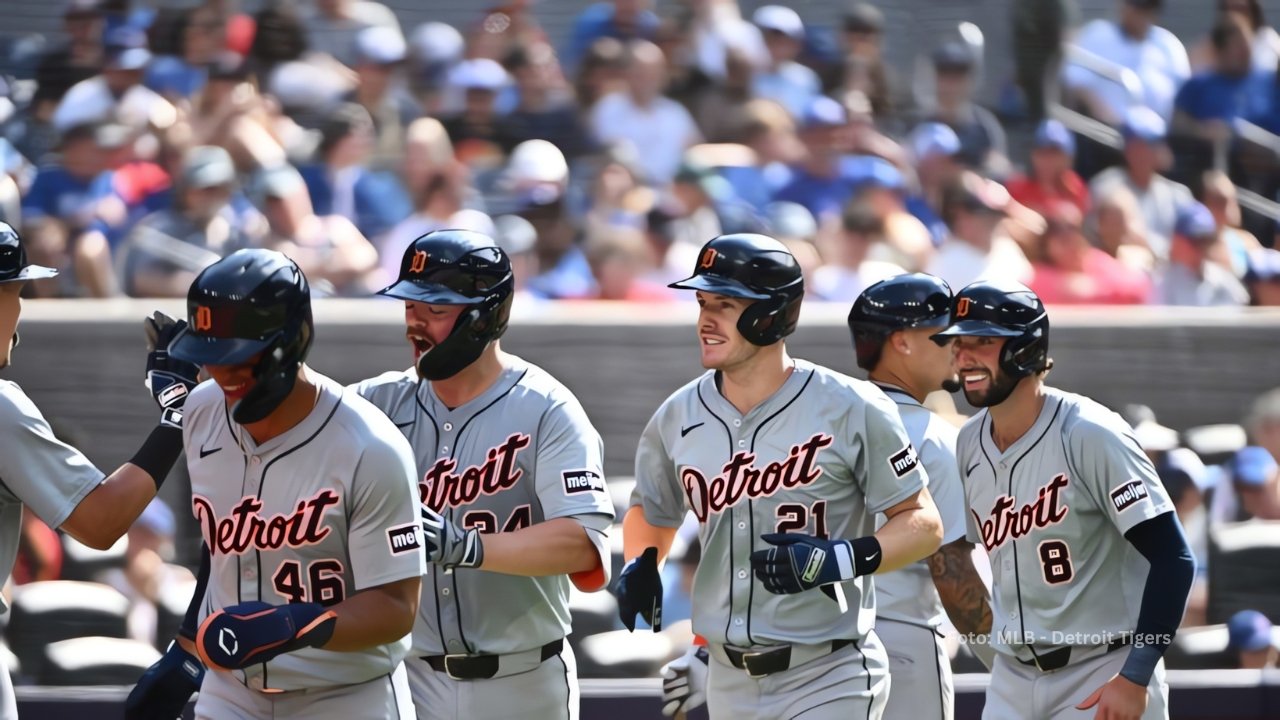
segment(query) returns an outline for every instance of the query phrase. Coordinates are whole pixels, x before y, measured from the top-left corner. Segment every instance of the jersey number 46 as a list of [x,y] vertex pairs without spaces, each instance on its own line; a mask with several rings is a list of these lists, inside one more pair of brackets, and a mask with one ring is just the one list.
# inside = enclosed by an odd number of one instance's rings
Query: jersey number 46
[[314,560],[307,567],[306,578],[307,582],[304,586],[301,562],[294,560],[284,560],[272,577],[273,587],[277,593],[291,603],[315,602],[327,607],[341,602],[345,596],[345,589],[342,563],[336,559]]

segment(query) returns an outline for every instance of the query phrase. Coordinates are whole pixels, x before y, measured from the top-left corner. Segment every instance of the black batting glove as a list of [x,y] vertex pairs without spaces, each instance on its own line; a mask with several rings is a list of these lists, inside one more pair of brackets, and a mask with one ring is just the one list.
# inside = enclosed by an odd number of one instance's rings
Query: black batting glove
[[148,351],[145,383],[161,410],[161,425],[182,428],[182,409],[186,398],[198,383],[200,368],[194,364],[171,357],[167,349],[170,343],[187,325],[186,320],[177,320],[159,311],[155,312],[144,320]]
[[615,592],[617,598],[620,618],[629,631],[635,631],[635,617],[638,613],[652,628],[655,633],[661,630],[661,617],[663,590],[662,583],[657,564],[657,547],[648,547],[639,557],[632,560],[622,569],[617,582]]

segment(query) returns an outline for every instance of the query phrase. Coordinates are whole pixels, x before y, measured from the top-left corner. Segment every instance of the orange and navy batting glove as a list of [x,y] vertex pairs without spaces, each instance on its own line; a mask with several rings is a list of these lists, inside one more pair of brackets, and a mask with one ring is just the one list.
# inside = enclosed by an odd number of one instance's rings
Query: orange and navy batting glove
[[336,622],[336,613],[316,603],[296,603],[277,606],[255,601],[226,607],[208,616],[198,629],[196,645],[201,661],[210,669],[227,671],[266,662],[282,654],[308,647],[321,647],[331,638]]

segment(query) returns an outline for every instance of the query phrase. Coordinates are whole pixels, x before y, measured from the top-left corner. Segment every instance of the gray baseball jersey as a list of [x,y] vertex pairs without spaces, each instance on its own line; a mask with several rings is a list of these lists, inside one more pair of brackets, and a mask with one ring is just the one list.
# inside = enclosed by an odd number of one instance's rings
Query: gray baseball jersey
[[[923,406],[902,389],[889,385],[876,383],[896,405],[904,426],[926,472],[928,490],[937,507],[944,526],[943,545],[965,537],[966,531],[964,490],[955,461],[955,444],[959,429]],[[877,617],[937,628],[945,619],[945,612],[926,560],[922,560],[895,571],[876,575]],[[886,520],[882,514],[878,519],[878,526],[882,526]],[[895,648],[889,645],[888,649],[892,657]]]
[[[253,600],[269,603],[312,602],[333,606],[355,592],[420,575],[424,568],[412,451],[389,419],[366,401],[325,376],[306,369],[321,389],[316,407],[296,426],[259,446],[243,427],[232,421],[220,387],[208,381],[195,388],[185,403],[184,437],[192,490],[193,512],[211,554],[210,574],[200,619],[219,608]],[[409,636],[401,640],[355,652],[336,652],[310,647],[234,673],[242,683],[253,690],[282,691],[357,684],[393,672],[409,649]]]
[[966,423],[958,437],[957,460],[963,471],[968,509],[968,539],[984,546],[990,558],[993,578],[993,646],[998,652],[1031,661],[1030,644],[1038,653],[1066,646],[1101,646],[1134,631],[1149,564],[1122,535],[1136,524],[1174,509],[1153,467],[1135,439],[1131,428],[1117,415],[1089,398],[1046,387],[1043,408],[1034,425],[1002,454],[993,443],[990,414],[983,409]]
[[[615,515],[603,474],[603,442],[572,393],[542,369],[514,357],[495,383],[478,397],[457,408],[447,408],[413,370],[386,373],[355,385],[354,389],[384,411],[409,440],[417,457],[420,499],[464,528],[478,527],[482,533],[511,532],[551,519],[569,517],[582,524],[600,556],[603,572],[574,579],[584,591],[600,590],[608,583],[609,553],[607,533]],[[566,576],[525,577],[458,567],[448,574],[429,566],[425,576],[413,646],[413,656],[465,653],[505,654],[534,649],[567,635],[572,627],[568,603],[571,579]]]
[[[57,528],[65,521],[82,499],[103,481],[105,475],[78,450],[58,440],[38,408],[15,383],[0,380],[0,570],[0,586],[6,582],[12,569],[20,542],[23,505],[27,506],[50,527]],[[9,608],[0,595],[0,614]]]
[[792,532],[846,539],[869,535],[875,530],[875,516],[924,488],[924,475],[893,402],[873,385],[799,359],[794,370],[775,394],[744,416],[720,394],[713,371],[677,390],[655,413],[641,436],[636,462],[636,484],[630,504],[641,506],[652,525],[677,528],[691,509],[698,521],[703,552],[692,587],[693,630],[711,642],[746,646],[785,643],[813,644],[834,639],[861,639],[872,629],[876,599],[870,578],[862,577],[841,583],[850,607],[846,614],[822,592],[776,595],[761,587],[750,569],[750,552],[768,547],[759,536],[771,532]]

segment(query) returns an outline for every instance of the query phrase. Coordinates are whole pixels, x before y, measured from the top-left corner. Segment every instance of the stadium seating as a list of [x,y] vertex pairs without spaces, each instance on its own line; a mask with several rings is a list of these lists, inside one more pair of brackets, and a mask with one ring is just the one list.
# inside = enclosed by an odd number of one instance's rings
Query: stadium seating
[[44,581],[14,587],[10,624],[7,631],[9,646],[27,673],[37,672],[45,660],[45,650],[49,645],[67,639],[91,636],[122,638],[126,636],[127,599],[115,589],[101,584],[75,581]]

